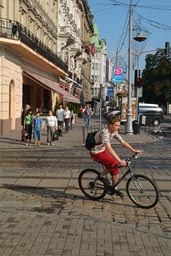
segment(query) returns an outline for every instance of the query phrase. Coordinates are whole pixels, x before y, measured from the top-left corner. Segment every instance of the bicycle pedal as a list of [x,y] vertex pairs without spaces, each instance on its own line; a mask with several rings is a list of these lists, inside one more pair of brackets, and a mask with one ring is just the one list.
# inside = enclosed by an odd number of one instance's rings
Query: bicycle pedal
[[114,192],[115,195],[120,197],[123,198],[124,196],[124,194],[120,191],[115,189]]

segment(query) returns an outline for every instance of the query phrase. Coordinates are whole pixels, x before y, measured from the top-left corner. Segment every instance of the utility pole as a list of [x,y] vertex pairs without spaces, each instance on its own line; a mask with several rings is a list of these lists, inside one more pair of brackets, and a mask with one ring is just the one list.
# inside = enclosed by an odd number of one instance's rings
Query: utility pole
[[99,127],[101,130],[102,126],[102,93],[103,87],[101,83],[100,86],[100,111],[99,115],[100,113],[99,120]]
[[131,82],[132,64],[132,11],[133,13],[132,6],[132,0],[130,0],[129,15],[129,38],[128,55],[128,103],[127,118],[126,129],[126,133],[131,134],[133,134],[132,119],[132,87]]

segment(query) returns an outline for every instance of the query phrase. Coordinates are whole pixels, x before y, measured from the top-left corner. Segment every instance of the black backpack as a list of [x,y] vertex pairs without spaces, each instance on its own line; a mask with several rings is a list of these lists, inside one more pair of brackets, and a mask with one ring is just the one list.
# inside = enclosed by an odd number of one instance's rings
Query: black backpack
[[96,138],[94,138],[96,134],[98,131],[93,131],[95,132],[89,132],[87,135],[85,143],[85,147],[89,150],[91,150],[91,147],[92,149],[95,145],[102,144],[100,143],[96,144],[95,139]]

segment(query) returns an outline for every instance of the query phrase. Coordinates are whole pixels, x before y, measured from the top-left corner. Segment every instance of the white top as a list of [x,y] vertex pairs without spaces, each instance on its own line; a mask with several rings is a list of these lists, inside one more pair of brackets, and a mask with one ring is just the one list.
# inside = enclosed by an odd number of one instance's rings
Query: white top
[[94,154],[102,152],[106,150],[105,144],[108,143],[110,143],[113,137],[114,138],[120,141],[124,140],[123,139],[119,134],[117,131],[115,131],[112,133],[109,132],[108,128],[103,128],[103,129],[97,132],[94,138],[95,138],[96,143],[100,145],[97,145],[93,148],[91,149],[91,153],[96,153]]
[[64,121],[64,109],[58,109],[56,112],[56,114],[58,121]]
[[70,114],[70,110],[65,110],[64,113],[64,118],[67,119],[71,117]]
[[46,119],[46,125],[52,127],[56,127],[57,129],[57,118],[54,116],[47,116]]

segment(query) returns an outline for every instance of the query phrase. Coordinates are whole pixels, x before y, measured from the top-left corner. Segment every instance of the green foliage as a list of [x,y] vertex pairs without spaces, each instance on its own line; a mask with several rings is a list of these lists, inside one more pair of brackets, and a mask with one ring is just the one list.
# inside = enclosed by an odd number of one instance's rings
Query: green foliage
[[79,107],[77,103],[73,103],[71,102],[67,104],[68,108],[73,110],[73,111],[76,115],[79,111]]
[[[72,109],[74,113],[78,113],[79,111],[79,105],[76,103],[69,102],[67,105],[69,109]],[[54,109],[54,113],[56,113],[56,110],[59,109],[59,105],[60,105],[58,101],[58,98],[56,98],[56,103]]]
[[164,55],[162,51],[161,50],[154,54],[150,54],[146,56],[146,65],[142,75],[143,83],[143,100],[146,102],[157,103],[161,105],[167,106],[167,102],[171,102],[171,60],[165,56]]
[[54,113],[56,113],[56,111],[59,107],[59,104],[57,96],[56,99],[56,103],[54,109]]
[[117,104],[115,100],[113,99],[114,100],[110,100],[110,107],[112,108],[117,106]]

